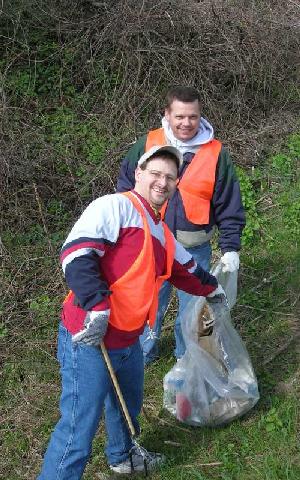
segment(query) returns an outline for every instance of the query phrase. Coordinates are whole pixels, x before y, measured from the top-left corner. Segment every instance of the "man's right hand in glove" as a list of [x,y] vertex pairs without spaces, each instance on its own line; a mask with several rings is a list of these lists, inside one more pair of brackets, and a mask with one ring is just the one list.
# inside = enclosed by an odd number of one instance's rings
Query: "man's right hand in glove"
[[88,345],[98,347],[106,332],[109,318],[110,309],[102,311],[88,311],[85,318],[84,323],[84,328],[77,333],[72,336],[72,342],[77,343],[79,342]]
[[209,304],[222,303],[226,305],[227,305],[227,298],[224,290],[220,284],[218,284],[218,286],[213,292],[208,295],[207,295],[206,299]]

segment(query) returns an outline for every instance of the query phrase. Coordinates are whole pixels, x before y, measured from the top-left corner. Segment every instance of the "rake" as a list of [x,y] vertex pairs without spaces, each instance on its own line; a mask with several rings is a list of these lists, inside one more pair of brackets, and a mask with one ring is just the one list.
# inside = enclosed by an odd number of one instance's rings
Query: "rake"
[[[138,443],[136,439],[137,435],[135,428],[133,424],[126,404],[113,368],[106,348],[103,341],[101,341],[100,346],[101,351],[107,368],[119,403],[120,407],[128,429],[133,443],[143,458],[145,475],[146,476],[148,475],[147,462],[147,458],[149,455],[146,449],[145,449]],[[134,467],[132,457],[132,448],[129,453],[130,457],[131,469],[134,473]]]

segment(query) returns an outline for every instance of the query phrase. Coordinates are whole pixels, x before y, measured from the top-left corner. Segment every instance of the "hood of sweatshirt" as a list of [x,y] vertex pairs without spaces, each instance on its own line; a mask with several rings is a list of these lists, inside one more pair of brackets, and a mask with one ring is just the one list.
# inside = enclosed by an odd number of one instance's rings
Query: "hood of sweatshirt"
[[167,140],[169,144],[179,149],[182,154],[189,152],[195,153],[198,149],[200,145],[206,144],[214,138],[214,131],[212,125],[203,117],[200,118],[199,128],[197,133],[192,139],[184,141],[177,139],[174,135],[168,122],[164,116],[162,120],[162,125]]

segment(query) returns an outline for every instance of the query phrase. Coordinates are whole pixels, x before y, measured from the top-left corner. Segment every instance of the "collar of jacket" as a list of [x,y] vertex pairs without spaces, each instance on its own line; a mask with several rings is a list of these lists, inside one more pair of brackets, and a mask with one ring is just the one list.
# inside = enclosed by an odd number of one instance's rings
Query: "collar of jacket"
[[161,219],[161,215],[159,211],[151,206],[148,201],[134,190],[132,190],[132,193],[140,200],[147,211],[148,212],[155,223],[156,224],[158,224],[159,223]]

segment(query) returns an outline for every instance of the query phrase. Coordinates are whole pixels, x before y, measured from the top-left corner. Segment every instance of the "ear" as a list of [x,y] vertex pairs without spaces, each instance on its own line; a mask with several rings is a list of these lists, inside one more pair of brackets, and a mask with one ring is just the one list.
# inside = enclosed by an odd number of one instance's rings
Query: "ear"
[[138,165],[135,171],[135,182],[138,183],[141,176],[142,171],[140,167]]
[[164,114],[165,117],[167,121],[169,121],[170,115],[170,113],[169,108],[166,108]]

